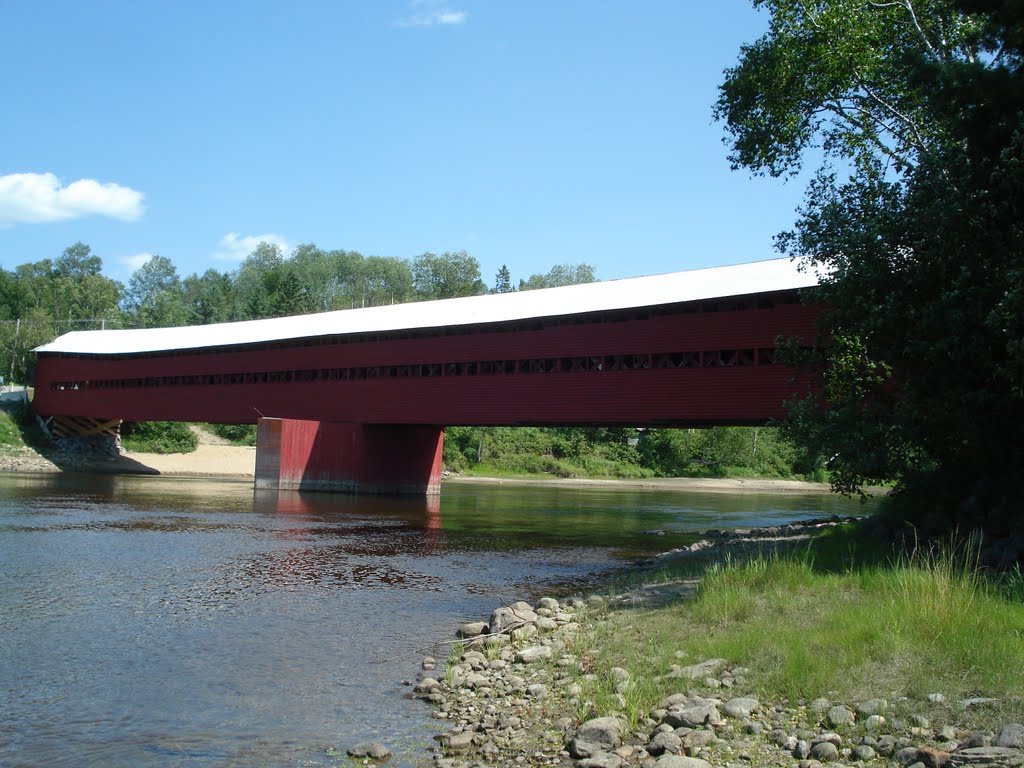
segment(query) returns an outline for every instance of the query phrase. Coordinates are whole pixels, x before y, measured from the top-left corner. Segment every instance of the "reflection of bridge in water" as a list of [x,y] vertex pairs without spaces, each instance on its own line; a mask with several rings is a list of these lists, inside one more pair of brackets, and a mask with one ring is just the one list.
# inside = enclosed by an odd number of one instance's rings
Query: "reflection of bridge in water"
[[793,370],[780,363],[776,347],[779,336],[813,342],[818,308],[799,303],[798,290],[816,282],[785,259],[744,265],[541,290],[196,327],[70,333],[38,349],[34,408],[60,430],[84,432],[109,428],[120,420],[259,423],[256,486],[389,493],[431,493],[439,490],[444,425],[553,425],[700,426],[760,423],[785,416],[783,402],[794,393]]

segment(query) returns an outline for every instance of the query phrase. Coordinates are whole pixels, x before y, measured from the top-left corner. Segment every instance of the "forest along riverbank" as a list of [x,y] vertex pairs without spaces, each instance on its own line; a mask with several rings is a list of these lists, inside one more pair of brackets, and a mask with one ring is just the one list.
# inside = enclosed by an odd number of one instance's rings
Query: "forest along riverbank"
[[[815,679],[816,667],[797,653],[796,673],[806,675],[787,690],[763,661],[782,667],[792,663],[781,648],[747,667],[742,645],[733,645],[736,658],[711,653],[723,647],[699,637],[709,630],[705,605],[695,599],[699,577],[649,584],[617,593],[497,605],[488,618],[458,626],[445,658],[426,657],[412,695],[433,706],[432,716],[444,724],[432,761],[439,768],[521,765],[573,765],[579,768],[709,768],[713,766],[904,766],[1024,766],[1024,683],[1018,675],[1024,655],[1018,634],[1016,653],[1002,645],[988,662],[1017,665],[1008,685],[971,674],[957,682],[937,669],[930,685],[907,674],[905,659],[872,660],[867,657],[881,646],[865,638],[862,660],[871,672],[846,663],[840,640],[832,648],[816,646],[816,634],[808,630],[805,650],[824,659],[850,685]],[[760,530],[712,533],[688,549],[668,553],[645,564],[651,570],[670,560],[755,557],[751,572],[766,583],[773,579],[763,555],[825,532],[835,533],[851,521],[821,520]],[[348,754],[386,760],[387,747],[378,743],[356,745]],[[714,624],[743,623],[743,607],[716,615]],[[1019,632],[1024,630],[1024,612],[1019,601],[1005,609]],[[811,597],[824,603],[800,608],[829,613],[831,594],[814,593]],[[974,650],[963,648],[964,658],[948,664],[972,666]],[[715,583],[707,591],[705,604],[728,585]],[[773,644],[775,637],[764,631],[757,644]],[[863,633],[865,627],[847,626],[848,634]],[[992,690],[971,690],[983,680]],[[924,659],[935,649],[919,648]],[[941,626],[925,630],[941,635]]]

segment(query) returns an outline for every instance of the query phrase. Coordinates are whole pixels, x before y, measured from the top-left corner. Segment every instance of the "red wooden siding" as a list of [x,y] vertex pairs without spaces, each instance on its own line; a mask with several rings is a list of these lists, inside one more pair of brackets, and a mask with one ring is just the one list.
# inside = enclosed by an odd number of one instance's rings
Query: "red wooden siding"
[[[793,295],[670,307],[595,317],[585,316],[449,331],[443,329],[377,338],[355,337],[244,349],[236,348],[129,356],[38,355],[35,406],[40,413],[140,420],[255,422],[261,416],[371,424],[475,425],[506,424],[582,424],[661,425],[754,424],[785,416],[783,404],[798,389],[792,369],[769,362],[778,337],[799,337],[812,344],[818,308],[793,303]],[[653,367],[685,358],[687,367]],[[724,353],[729,364],[717,365],[719,353]],[[180,381],[181,377],[206,377],[201,381]],[[265,375],[279,380],[251,381]],[[636,369],[613,370],[623,363]],[[549,366],[553,372],[529,372]],[[574,370],[599,365],[601,370]]]

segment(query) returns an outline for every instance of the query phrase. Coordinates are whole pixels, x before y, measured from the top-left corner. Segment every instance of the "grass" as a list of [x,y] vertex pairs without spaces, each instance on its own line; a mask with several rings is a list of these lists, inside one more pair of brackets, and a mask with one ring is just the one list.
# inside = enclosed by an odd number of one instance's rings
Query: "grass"
[[11,413],[6,410],[0,410],[0,447],[7,450],[16,450],[24,447],[25,445],[20,426]]
[[176,422],[124,422],[121,428],[122,445],[129,451],[136,452],[165,454],[176,453],[187,453],[195,451],[198,445],[198,439],[186,423]]
[[49,446],[49,441],[37,421],[34,413],[27,403],[19,402],[11,404],[6,404],[0,410],[0,449],[7,452],[20,451],[29,448],[38,450]]
[[207,423],[200,426],[236,446],[247,446],[251,447],[256,445],[257,433],[256,425],[252,424],[225,424]]
[[[882,559],[870,554],[856,565],[848,555],[838,556],[836,539],[821,541],[820,563],[817,549],[710,566],[694,599],[660,609],[614,613],[583,642],[596,650],[595,670],[621,666],[631,671],[634,680],[652,681],[620,693],[600,677],[590,681],[586,696],[600,714],[618,710],[631,718],[656,705],[663,696],[686,689],[678,679],[658,680],[675,664],[689,664],[716,657],[752,670],[747,687],[764,699],[796,701],[823,697],[850,703],[880,697],[951,724],[967,727],[995,727],[1024,717],[1024,591],[1019,571],[1001,582],[986,580],[978,572],[971,544],[918,552],[910,556]],[[975,695],[999,699],[996,705],[976,710],[960,708],[956,702]],[[947,704],[928,703],[929,693],[944,693]]]

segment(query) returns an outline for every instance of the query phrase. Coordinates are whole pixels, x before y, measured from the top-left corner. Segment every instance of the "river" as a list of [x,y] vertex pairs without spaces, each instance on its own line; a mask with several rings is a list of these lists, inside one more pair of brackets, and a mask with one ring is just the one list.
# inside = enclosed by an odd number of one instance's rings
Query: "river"
[[147,477],[69,475],[0,475],[0,766],[154,766],[337,766],[344,761],[327,753],[365,740],[380,739],[397,751],[399,764],[421,758],[436,726],[425,703],[404,698],[432,644],[450,638],[459,621],[484,619],[499,602],[585,585],[640,558],[690,542],[701,529],[767,525],[860,510],[855,502],[827,496],[731,494],[500,485],[448,485],[439,500],[391,500],[318,494],[254,492],[248,482]]

